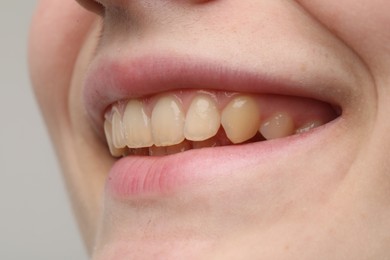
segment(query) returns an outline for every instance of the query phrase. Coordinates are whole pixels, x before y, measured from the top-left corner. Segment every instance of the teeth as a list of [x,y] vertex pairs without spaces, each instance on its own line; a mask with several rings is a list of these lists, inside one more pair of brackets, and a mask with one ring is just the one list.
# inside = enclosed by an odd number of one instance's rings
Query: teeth
[[184,131],[184,135],[187,140],[198,141],[202,141],[208,139],[212,137],[217,133],[220,126],[220,114],[217,107],[216,103],[209,97],[205,95],[197,95],[193,100],[188,110],[185,122]]
[[260,123],[260,114],[258,106],[256,102],[253,98],[246,96],[240,96],[234,98],[225,108],[222,113],[221,120],[222,125],[228,138],[234,143],[240,143],[245,141],[255,136],[258,130]]
[[291,135],[294,133],[294,126],[292,118],[286,113],[282,112],[274,114],[271,118],[270,118],[263,122],[260,128],[260,132],[267,140],[284,137]]
[[182,108],[177,99],[172,95],[167,95],[160,98],[155,105],[152,114],[151,121],[153,138],[155,146],[169,146],[181,143],[185,139],[183,131],[185,119],[185,116]]
[[306,123],[297,129],[296,129],[295,133],[299,134],[307,132],[314,128],[322,125],[323,124],[319,121],[312,121],[307,123]]
[[126,153],[124,148],[119,149],[114,146],[112,142],[112,125],[107,119],[104,124],[104,129],[106,137],[106,138],[109,148],[111,155],[117,157],[121,156]]
[[122,123],[121,116],[118,110],[119,109],[114,108],[113,110],[112,121],[112,133],[113,143],[116,148],[122,148],[126,147],[126,140]]
[[[241,143],[249,140],[254,137],[253,141],[262,140],[260,134],[266,139],[282,138],[290,135],[304,133],[327,122],[327,118],[324,109],[316,111],[318,116],[314,117],[312,111],[302,110],[301,100],[293,100],[291,104],[296,104],[296,110],[291,109],[291,105],[287,106],[280,103],[246,95],[219,95],[213,96],[204,92],[199,92],[191,99],[192,95],[185,96],[181,93],[176,95],[166,94],[145,101],[136,99],[129,100],[125,106],[122,101],[112,107],[111,112],[104,122],[104,129],[111,154],[116,157],[130,155],[146,156],[144,155],[161,156],[182,152],[191,149],[229,145]],[[284,111],[292,111],[292,113],[282,112],[275,113],[275,107]],[[293,125],[296,121],[300,122],[298,126]],[[260,118],[266,114],[265,121]],[[184,109],[183,105],[188,105],[188,109]],[[228,104],[220,111],[226,102]]]
[[150,119],[146,114],[143,105],[140,101],[136,100],[132,100],[127,103],[123,118],[123,124],[125,131],[126,138],[126,142],[127,146],[131,148],[135,148],[148,147],[153,145],[152,133]]

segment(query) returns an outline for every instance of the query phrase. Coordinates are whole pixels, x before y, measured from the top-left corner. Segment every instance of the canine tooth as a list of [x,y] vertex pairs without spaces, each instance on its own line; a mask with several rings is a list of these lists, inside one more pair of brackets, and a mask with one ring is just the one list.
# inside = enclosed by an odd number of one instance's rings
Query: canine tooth
[[260,112],[256,102],[252,97],[246,96],[238,96],[233,99],[223,110],[221,118],[221,122],[227,136],[231,142],[236,143],[240,143],[245,141],[255,136],[258,130],[260,123]]
[[152,131],[151,128],[150,119],[145,112],[142,102],[135,100],[130,100],[127,104],[125,110],[123,118],[123,126],[125,130],[126,142],[127,146],[131,148],[137,148],[148,147],[153,145]]
[[126,145],[126,141],[121,116],[119,112],[116,108],[114,108],[112,118],[112,131],[113,143],[116,148],[124,148]]
[[311,121],[313,122],[308,122],[304,124],[300,127],[296,129],[295,133],[299,134],[307,132],[314,128],[315,128],[322,125],[323,124],[319,121]]
[[155,105],[152,114],[151,120],[153,140],[156,146],[168,146],[178,144],[182,142],[185,139],[183,129],[184,128],[185,116],[180,104],[174,96],[170,95],[167,95],[160,98]]
[[112,134],[112,124],[107,120],[105,120],[104,125],[104,129],[106,138],[109,148],[111,155],[115,157],[119,157],[123,155],[124,154],[126,149],[122,148],[119,149],[117,148],[113,145]]
[[187,140],[198,141],[202,141],[208,139],[213,136],[217,133],[220,126],[220,114],[218,110],[217,106],[214,100],[209,97],[205,95],[197,95],[192,101],[187,113],[184,129],[184,135]]
[[288,114],[283,112],[280,112],[275,114],[264,122],[261,126],[260,128],[260,132],[266,140],[284,137],[291,135],[294,133],[294,124],[292,118]]

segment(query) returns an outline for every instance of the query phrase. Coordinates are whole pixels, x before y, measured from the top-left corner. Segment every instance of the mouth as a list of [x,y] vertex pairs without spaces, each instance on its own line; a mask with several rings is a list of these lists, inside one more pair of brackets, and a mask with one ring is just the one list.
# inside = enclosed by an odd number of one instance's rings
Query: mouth
[[333,107],[326,103],[310,99],[275,95],[257,95],[197,90],[195,91],[186,91],[170,92],[144,99],[134,99],[115,103],[106,113],[104,125],[106,140],[112,156],[116,157],[133,155],[148,156],[163,156],[196,149],[256,142],[286,137],[296,134],[301,134],[332,121],[338,116],[337,112]]
[[106,140],[108,149],[113,157],[123,157],[115,162],[108,176],[107,188],[114,197],[126,199],[177,194],[181,190],[206,184],[215,178],[225,178],[209,172],[222,172],[214,169],[227,169],[231,172],[253,164],[264,165],[284,154],[303,153],[310,151],[310,147],[323,144],[328,136],[334,132],[343,114],[342,103],[349,92],[341,84],[329,85],[323,82],[335,82],[320,77],[293,79],[284,74],[273,76],[263,73],[239,70],[222,66],[209,61],[197,61],[181,57],[168,57],[144,56],[130,61],[111,60],[106,58],[92,65],[86,80],[84,100],[93,125],[100,136]]

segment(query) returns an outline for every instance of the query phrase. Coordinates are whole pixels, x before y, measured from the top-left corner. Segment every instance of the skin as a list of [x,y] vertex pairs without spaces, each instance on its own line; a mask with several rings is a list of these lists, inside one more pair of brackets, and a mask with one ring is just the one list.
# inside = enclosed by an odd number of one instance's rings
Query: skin
[[[94,259],[155,259],[157,255],[163,259],[385,259],[390,255],[390,163],[387,156],[390,146],[390,15],[390,2],[386,0],[321,0],[279,1],[258,0],[238,1],[234,0],[204,1],[121,1],[107,0],[101,1],[108,10],[114,6],[133,15],[135,30],[125,31],[130,22],[108,12],[104,19],[105,29],[98,49],[98,35],[102,25],[101,10],[92,0],[81,0],[80,4],[96,13],[89,12],[72,0],[40,0],[32,23],[29,45],[29,58],[32,83],[60,161],[76,215],[88,250]],[[131,50],[146,52],[157,39],[162,47],[197,56],[214,55],[222,61],[235,61],[239,66],[257,68],[261,67],[254,57],[274,61],[273,66],[283,66],[283,57],[276,56],[301,43],[306,51],[321,46],[337,59],[317,59],[313,51],[303,52],[305,61],[315,61],[313,71],[330,68],[340,61],[346,62],[351,70],[346,80],[353,90],[342,105],[344,109],[342,126],[321,149],[316,149],[309,155],[293,155],[297,164],[288,159],[280,159],[278,171],[287,172],[285,179],[266,178],[256,165],[239,170],[241,178],[218,183],[212,188],[183,192],[180,199],[174,196],[165,201],[157,198],[154,203],[120,202],[107,195],[104,189],[106,177],[116,159],[111,157],[104,140],[96,132],[85,112],[82,96],[84,78],[89,64],[101,53],[115,53],[115,46],[121,46],[124,55],[131,55]],[[237,54],[229,53],[239,47],[244,48]],[[273,52],[269,44],[277,44]],[[265,31],[257,31],[261,24]]]

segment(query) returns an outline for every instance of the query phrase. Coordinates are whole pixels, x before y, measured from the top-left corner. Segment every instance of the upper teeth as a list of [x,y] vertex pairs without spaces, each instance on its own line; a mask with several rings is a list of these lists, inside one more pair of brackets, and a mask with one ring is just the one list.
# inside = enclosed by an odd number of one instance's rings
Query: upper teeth
[[151,121],[149,117],[146,113],[142,103],[138,100],[130,100],[127,104],[123,117],[123,126],[125,134],[126,140],[126,145],[133,148],[138,148],[148,146],[152,146],[153,144]]
[[260,112],[256,101],[252,97],[246,96],[239,96],[234,98],[233,98],[231,102],[225,107],[222,113],[222,118],[221,122],[224,129],[228,138],[234,143],[240,143],[245,141],[251,138],[259,131],[260,121]]
[[290,115],[282,112],[277,112],[279,113],[276,113],[271,117],[267,120],[265,120],[260,128],[260,131],[263,136],[267,139],[273,139],[288,135],[292,132],[294,131],[294,124],[293,120]]
[[[154,103],[146,100],[132,99],[125,104],[121,102],[113,106],[106,117],[104,128],[111,153],[115,156],[121,156],[129,148],[136,148],[173,146],[181,143],[186,139],[194,142],[193,147],[202,147],[202,142],[215,136],[222,125],[228,139],[233,143],[241,143],[250,139],[259,132],[267,139],[279,138],[291,135],[297,132],[301,133],[324,123],[324,119],[329,120],[324,114],[324,109],[319,109],[318,115],[304,117],[305,109],[300,109],[302,101],[296,103],[296,114],[282,110],[286,108],[283,99],[277,107],[268,105],[265,98],[247,95],[232,95],[219,99],[216,95],[206,92],[196,92],[186,98],[171,94],[165,94],[155,98]],[[188,148],[188,142],[175,149],[179,151]],[[158,154],[159,150],[154,148],[152,154]],[[269,100],[272,105],[275,96]]]
[[196,141],[200,141],[205,140],[214,136],[218,131],[220,127],[220,113],[216,103],[212,98],[208,96],[203,94],[195,97],[192,101],[187,113],[184,128],[184,135],[187,140]]
[[180,103],[177,98],[172,95],[167,95],[161,97],[157,102],[153,110],[151,118],[151,126],[153,137],[153,143],[157,146],[168,146],[178,144],[182,142],[185,139],[183,130],[185,121],[185,115],[182,107]]

